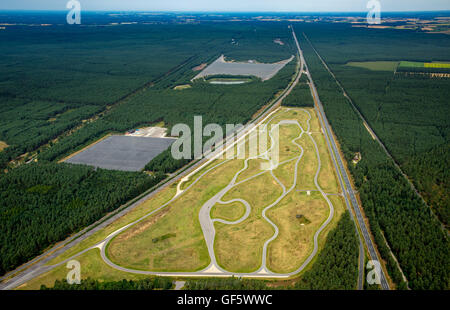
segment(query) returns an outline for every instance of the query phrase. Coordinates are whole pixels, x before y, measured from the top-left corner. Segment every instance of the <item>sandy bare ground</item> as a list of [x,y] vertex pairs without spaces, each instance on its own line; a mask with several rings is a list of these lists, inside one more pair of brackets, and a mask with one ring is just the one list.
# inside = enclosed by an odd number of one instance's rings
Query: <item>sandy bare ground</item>
[[291,56],[291,58],[278,62],[270,64],[262,63],[254,62],[256,61],[242,62],[226,61],[224,55],[221,55],[218,59],[211,64],[205,69],[192,79],[192,81],[197,79],[202,78],[209,76],[219,75],[242,76],[255,76],[262,79],[264,81],[268,80],[278,73],[283,67],[294,59],[294,56]]

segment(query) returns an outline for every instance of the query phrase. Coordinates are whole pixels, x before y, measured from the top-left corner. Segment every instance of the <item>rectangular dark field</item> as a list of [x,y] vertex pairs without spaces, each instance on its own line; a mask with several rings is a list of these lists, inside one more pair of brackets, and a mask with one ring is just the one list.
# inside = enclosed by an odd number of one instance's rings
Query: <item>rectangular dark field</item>
[[80,153],[65,161],[66,163],[77,164],[82,164],[110,170],[133,171],[139,171],[143,169],[147,163],[151,161],[155,157],[170,147],[175,140],[171,138],[134,137],[126,136],[111,136]]

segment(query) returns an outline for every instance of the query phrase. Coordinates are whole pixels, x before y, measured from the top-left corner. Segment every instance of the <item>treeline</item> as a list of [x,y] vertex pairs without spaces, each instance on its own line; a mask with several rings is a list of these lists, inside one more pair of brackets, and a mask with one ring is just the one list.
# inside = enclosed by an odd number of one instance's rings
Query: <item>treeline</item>
[[433,148],[433,149],[420,155],[414,156],[403,165],[408,174],[413,180],[416,187],[420,192],[424,198],[432,207],[434,211],[448,228],[450,221],[450,142]]
[[[302,45],[306,58],[328,118],[339,141],[359,193],[365,213],[369,220],[371,229],[381,255],[386,262],[388,271],[392,279],[401,289],[406,286],[398,269],[384,241],[384,236],[396,257],[412,289],[448,289],[450,276],[450,246],[445,233],[441,228],[440,224],[431,213],[430,209],[417,197],[405,179],[375,140],[373,140],[352,108],[339,89],[331,76],[326,70],[308,43],[302,36]],[[362,160],[355,166],[350,162],[356,152],[362,153]]]
[[282,104],[283,106],[294,107],[314,107],[314,103],[310,90],[309,85],[305,82],[300,81],[295,87],[287,97],[283,100]]
[[[0,141],[4,141],[10,146],[0,153],[0,170],[4,169],[10,161],[47,143],[88,118],[151,82],[150,88],[160,90],[187,83],[197,72],[192,71],[193,67],[205,62],[209,62],[223,53],[234,59],[256,59],[260,61],[276,62],[291,56],[292,50],[290,33],[286,27],[277,23],[265,24],[248,23],[237,25],[230,23],[225,24],[179,25],[170,23],[163,25],[134,25],[115,27],[61,27],[57,26],[41,27],[16,27],[0,32],[0,48],[2,52],[0,94]],[[141,123],[147,124],[153,121],[152,117],[147,120],[111,126],[100,124],[80,133],[81,137],[74,137],[74,142],[66,143],[50,154],[42,155],[45,159],[52,160],[62,153],[67,154],[74,147],[94,139],[111,130],[128,130]],[[281,46],[273,43],[273,38],[281,38],[287,45]],[[231,37],[239,41],[239,45],[231,45]]]
[[266,290],[270,288],[267,285],[267,281],[251,279],[230,277],[231,278],[216,278],[194,279],[190,279],[186,281],[184,289],[188,290]]
[[402,164],[412,157],[426,152],[438,145],[446,143],[450,138],[450,124],[447,116],[450,112],[448,101],[450,94],[450,79],[434,79],[421,75],[413,75],[407,76],[384,71],[372,71],[364,69],[330,64],[331,68],[339,81],[360,111],[397,161]]
[[337,65],[331,65],[333,71],[346,90],[348,94],[369,123],[395,160],[413,182],[427,203],[445,225],[449,225],[449,216],[448,199],[450,191],[444,172],[450,168],[448,152],[443,151],[450,142],[450,124],[447,116],[450,112],[448,101],[450,94],[450,79],[431,79],[425,76],[415,75],[411,76],[395,75],[390,72],[377,72]]
[[450,68],[427,67],[412,67],[400,66],[397,68],[397,72],[401,72],[426,73],[450,73]]
[[[414,72],[448,72],[447,68],[429,68],[399,67],[396,74],[391,71],[378,71],[352,67],[344,65],[351,61],[398,61],[433,62],[444,63],[449,61],[450,38],[442,33],[431,36],[413,31],[358,29],[345,25],[320,24],[322,25],[303,25],[302,30],[307,32],[308,36],[342,85],[349,96],[404,172],[410,177],[426,201],[436,213],[441,221],[448,227],[448,215],[442,206],[450,193],[445,181],[436,179],[431,187],[430,174],[438,176],[440,170],[435,163],[441,163],[444,170],[448,167],[448,154],[434,150],[450,142],[450,125],[449,121],[450,107],[448,100],[450,93],[450,78],[431,78],[430,74],[414,74]],[[429,172],[426,158],[433,162]],[[413,162],[422,167],[415,167],[408,162]],[[398,73],[405,70],[413,74]],[[433,153],[433,157],[426,154]],[[326,83],[323,78],[321,83]]]
[[40,286],[40,290],[123,290],[168,290],[173,288],[173,283],[171,279],[166,277],[155,277],[139,280],[133,280],[111,281],[101,281],[90,279],[90,278],[81,280],[81,284],[70,284],[65,280],[56,280],[53,287],[50,288],[44,285]]
[[34,163],[18,167],[0,177],[0,274],[7,272],[38,255],[49,246],[63,239],[89,225],[156,184],[164,178],[164,174],[158,174],[151,176],[141,173],[110,171],[84,166],[51,163],[43,164]]

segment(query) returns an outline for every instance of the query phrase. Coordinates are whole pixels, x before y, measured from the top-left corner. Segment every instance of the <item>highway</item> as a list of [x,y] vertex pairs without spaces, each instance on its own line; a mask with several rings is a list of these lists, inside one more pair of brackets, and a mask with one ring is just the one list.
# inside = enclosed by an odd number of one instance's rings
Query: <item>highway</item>
[[[302,61],[305,65],[305,70],[309,80],[310,87],[314,100],[316,109],[321,118],[322,126],[326,131],[325,137],[330,148],[331,145],[330,153],[335,155],[332,157],[337,170],[345,185],[344,193],[348,194],[350,201],[346,200],[347,204],[353,211],[356,216],[356,219],[369,253],[370,259],[381,262],[375,249],[374,243],[370,237],[367,227],[361,212],[360,207],[353,189],[351,185],[350,179],[343,163],[343,160],[338,149],[337,144],[333,135],[316,88],[306,62],[304,59],[303,52],[301,52]],[[390,288],[383,269],[381,269],[379,275],[382,289],[389,290]],[[300,51],[301,50],[296,36],[294,32],[295,41]],[[361,266],[361,256],[360,259],[360,273],[364,266]]]

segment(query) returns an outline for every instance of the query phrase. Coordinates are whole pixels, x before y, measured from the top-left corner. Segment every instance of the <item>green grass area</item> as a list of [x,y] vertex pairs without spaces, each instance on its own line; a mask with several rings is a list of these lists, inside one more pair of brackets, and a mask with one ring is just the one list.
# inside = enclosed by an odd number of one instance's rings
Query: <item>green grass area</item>
[[232,225],[226,225],[219,223],[215,223],[216,233],[216,237],[214,247],[217,260],[220,266],[230,271],[237,272],[251,272],[256,270],[261,266],[262,252],[262,248],[265,241],[273,235],[274,231],[271,225],[263,219],[261,214],[263,209],[275,201],[282,193],[281,187],[274,181],[270,174],[266,173],[235,187],[224,196],[222,200],[227,201],[238,198],[246,200],[250,205],[252,209],[248,218],[240,224]]
[[229,221],[235,221],[241,218],[245,214],[246,210],[245,206],[242,203],[238,202],[232,202],[234,203],[224,204],[217,204],[212,208],[211,213],[211,219],[221,219]]
[[426,65],[422,62],[418,62],[406,61],[401,61],[399,65],[399,67],[403,67],[416,68],[422,68]]
[[[123,279],[136,280],[148,278],[147,275],[132,274],[117,270],[109,266],[102,260],[98,249],[93,249],[76,258],[76,260],[80,262],[81,269],[80,271],[81,279],[100,279],[103,281],[119,281]],[[45,285],[48,287],[52,287],[56,280],[66,279],[67,274],[70,270],[64,264],[27,282],[16,289],[21,290],[36,290],[40,289],[41,285]]]
[[183,181],[184,177],[180,182],[181,182],[180,188],[181,190],[185,190],[188,187],[194,182],[195,182],[197,178],[201,176],[204,172],[225,161],[226,161],[226,158],[220,159],[222,158],[217,158],[211,162],[206,166],[196,172],[187,179],[189,180]]
[[[279,228],[279,236],[268,246],[268,268],[274,272],[285,273],[291,272],[299,268],[302,263],[310,254],[313,248],[313,235],[328,216],[329,212],[329,208],[326,202],[319,192],[314,192],[309,196],[304,192],[293,191],[287,196],[277,205],[268,211],[267,215]],[[308,221],[302,220],[296,216],[303,216]]]
[[450,63],[434,62],[414,62],[402,61],[398,69],[399,72],[405,72],[410,74],[408,75],[415,74],[426,74],[430,75],[434,74],[445,73],[447,74],[450,73]]
[[[220,265],[226,269],[236,272],[250,272],[260,267],[262,246],[270,232],[268,224],[260,218],[260,205],[268,206],[277,196],[276,192],[268,192],[269,188],[277,185],[268,174],[264,174],[238,186],[226,195],[226,199],[241,198],[249,202],[252,207],[252,212],[249,218],[240,224],[234,225],[215,224],[217,232],[215,246],[216,256]],[[310,199],[314,196],[307,196],[306,192],[300,193],[295,191],[287,197],[276,207],[267,212],[279,220],[282,233],[270,246],[273,250],[268,254],[274,271],[287,272],[295,270],[306,257],[312,248],[312,235],[328,216],[328,206],[323,199]],[[296,146],[290,141],[301,133],[295,125],[284,125],[280,130],[280,158],[286,159],[293,158],[300,154]],[[311,144],[309,148],[304,147],[305,151],[304,157],[301,162],[305,162],[304,166],[299,167],[299,178],[308,177],[310,181],[311,189],[315,188],[313,180],[317,167],[317,160],[315,150]],[[320,148],[323,163],[321,173],[321,180],[327,180],[328,189],[337,190],[337,182],[331,163],[327,153],[327,148]],[[308,116],[304,111],[297,109],[284,109],[277,113],[269,123],[274,124],[283,119],[299,119],[306,130],[306,120]],[[277,168],[274,173],[288,189],[292,185],[295,160]],[[290,220],[286,212],[291,211],[297,207],[301,215],[305,215],[304,223],[308,222],[312,225],[305,225],[300,238],[298,227],[294,227],[296,222],[301,228],[301,219],[297,219],[295,214]],[[238,180],[242,180],[258,172],[258,162],[254,160],[250,162],[248,170],[244,171]],[[317,119],[313,109],[308,109],[312,117],[312,128],[317,129]],[[297,143],[311,141],[305,134]],[[283,213],[277,208],[284,202],[283,210],[289,210]],[[323,139],[319,145],[326,147],[323,137],[319,135],[319,139]],[[337,208],[340,216],[342,212],[342,203]],[[265,190],[261,192],[258,190],[262,185]],[[325,238],[327,233],[323,233],[320,238]],[[257,208],[259,210],[253,213],[253,208]],[[315,161],[316,166],[310,164]],[[285,249],[290,247],[292,251]],[[338,220],[339,216],[333,222]]]
[[[198,219],[199,210],[204,203],[213,196],[229,182],[235,170],[243,166],[241,161],[231,161],[212,171],[202,178],[192,188],[166,207],[153,216],[130,228],[121,233],[112,240],[108,247],[107,252],[110,259],[119,265],[142,270],[161,271],[195,271],[206,267],[209,263],[209,257],[201,228]],[[152,240],[165,234],[176,234],[176,236],[153,244]]]
[[370,62],[350,62],[345,65],[353,67],[363,68],[374,71],[389,71],[394,72],[400,63],[396,61],[374,61]]
[[401,67],[418,68],[450,68],[450,63],[436,62],[417,62],[405,61],[401,61],[399,66]]
[[128,213],[94,234],[63,253],[46,264],[49,265],[53,265],[65,260],[82,251],[94,245],[107,237],[108,235],[132,222],[153,211],[171,199],[176,194],[176,184],[174,184],[159,193],[135,208]]

